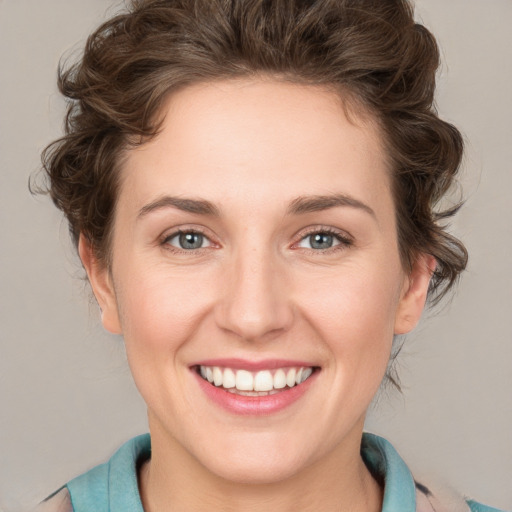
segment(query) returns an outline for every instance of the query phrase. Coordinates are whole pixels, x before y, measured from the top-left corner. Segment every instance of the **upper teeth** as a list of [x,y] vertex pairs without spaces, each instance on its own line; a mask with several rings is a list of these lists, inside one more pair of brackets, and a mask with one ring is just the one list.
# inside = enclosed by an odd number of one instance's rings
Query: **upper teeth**
[[245,370],[238,370],[227,368],[200,366],[200,373],[203,378],[216,386],[228,389],[234,388],[240,391],[270,391],[276,389],[282,389],[287,386],[292,387],[303,382],[312,374],[313,370],[311,367],[288,368],[281,368],[274,370],[264,370],[256,372],[252,372]]

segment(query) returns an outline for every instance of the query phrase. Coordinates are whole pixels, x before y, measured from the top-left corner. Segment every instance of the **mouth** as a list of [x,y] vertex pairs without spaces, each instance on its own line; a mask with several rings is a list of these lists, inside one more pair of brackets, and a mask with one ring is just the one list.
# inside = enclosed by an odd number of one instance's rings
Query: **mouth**
[[298,366],[263,369],[256,371],[252,371],[245,369],[217,366],[198,365],[193,368],[199,376],[205,381],[219,389],[238,396],[257,397],[261,397],[278,394],[291,390],[300,386],[319,370],[319,367],[313,366]]

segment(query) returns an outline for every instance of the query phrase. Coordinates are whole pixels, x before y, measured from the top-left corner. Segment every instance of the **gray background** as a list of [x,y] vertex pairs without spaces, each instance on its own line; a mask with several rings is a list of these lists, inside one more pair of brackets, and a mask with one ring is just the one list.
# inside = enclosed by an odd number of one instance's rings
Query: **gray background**
[[[1,214],[0,319],[0,508],[10,511],[23,510],[77,474],[106,458],[123,440],[146,430],[145,408],[132,383],[120,339],[103,333],[79,266],[69,244],[66,225],[46,197],[32,197],[27,190],[28,175],[38,168],[40,150],[60,133],[63,104],[54,87],[58,58],[72,47],[77,51],[89,31],[115,10],[114,2],[103,0],[0,0],[0,210]],[[512,509],[512,122],[512,0],[418,0],[417,15],[437,35],[444,57],[437,102],[442,115],[463,129],[468,148],[462,182],[468,203],[452,227],[466,243],[472,259],[454,301],[439,312],[427,314],[417,331],[408,338],[399,362],[405,394],[382,393],[368,421],[368,428],[389,438],[419,475],[431,475],[480,500],[507,509]]]

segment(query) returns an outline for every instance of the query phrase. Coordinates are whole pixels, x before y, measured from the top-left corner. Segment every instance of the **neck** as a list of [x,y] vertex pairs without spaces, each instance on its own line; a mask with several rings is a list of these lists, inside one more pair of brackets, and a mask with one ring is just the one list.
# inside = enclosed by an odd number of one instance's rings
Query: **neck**
[[366,467],[359,453],[362,427],[358,437],[351,435],[344,444],[293,476],[276,482],[256,484],[230,481],[212,473],[193,457],[175,440],[165,436],[157,428],[152,430],[152,459],[141,468],[139,475],[139,484],[142,501],[145,512],[168,512],[185,510],[192,512],[208,510],[212,512],[228,511],[261,512],[269,510],[276,512],[314,512],[320,510],[327,512],[380,512],[382,504],[382,490]]

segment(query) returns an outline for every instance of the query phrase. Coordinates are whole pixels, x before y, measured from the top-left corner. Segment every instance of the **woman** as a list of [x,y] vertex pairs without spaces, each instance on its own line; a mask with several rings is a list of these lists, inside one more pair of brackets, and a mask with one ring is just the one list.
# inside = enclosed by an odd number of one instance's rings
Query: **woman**
[[123,335],[133,378],[147,405],[150,434],[129,441],[107,463],[73,480],[43,504],[53,510],[112,510],[157,512],[161,510],[317,510],[390,511],[493,510],[468,499],[444,502],[423,484],[417,484],[393,447],[382,438],[362,433],[366,412],[388,369],[394,336],[412,331],[419,319],[428,295],[434,303],[448,291],[466,265],[465,247],[438,223],[458,209],[439,211],[435,207],[451,186],[462,156],[460,132],[436,115],[432,104],[439,53],[431,33],[413,21],[411,5],[404,1],[251,2],[147,0],[135,2],[128,12],[105,23],[89,40],[82,61],[61,75],[60,89],[71,100],[66,136],[49,147],[44,157],[52,199],[64,212],[108,331]]

